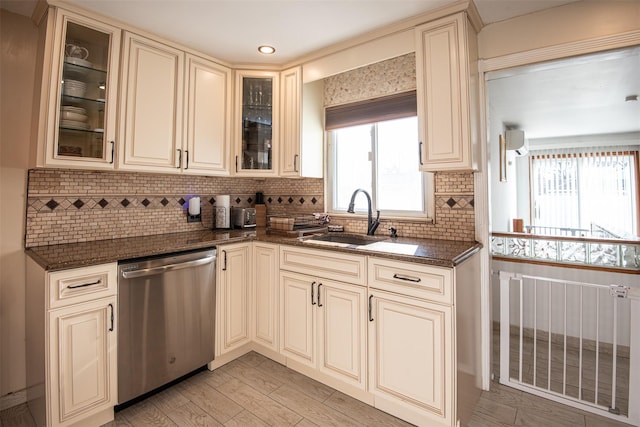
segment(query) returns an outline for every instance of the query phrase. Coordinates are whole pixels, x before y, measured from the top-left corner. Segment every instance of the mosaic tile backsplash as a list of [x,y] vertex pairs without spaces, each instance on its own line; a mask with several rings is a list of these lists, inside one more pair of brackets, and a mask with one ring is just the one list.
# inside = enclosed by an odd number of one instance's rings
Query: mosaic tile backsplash
[[[205,177],[49,169],[37,169],[29,172],[25,247],[152,235],[212,228],[216,195],[230,194],[232,206],[246,207],[255,203],[255,192],[263,192],[268,215],[301,215],[324,211],[323,179],[290,179],[278,178],[262,179]],[[436,216],[434,224],[423,221],[390,221],[382,218],[379,234],[384,234],[390,226],[397,228],[401,236],[469,241],[474,239],[473,174],[448,174],[436,174]],[[348,232],[366,232],[366,219],[346,216],[334,216],[331,223],[344,225]],[[194,196],[201,197],[202,222],[186,223],[187,201]]]
[[[216,195],[231,195],[231,205],[239,207],[252,206],[255,202],[255,193],[261,190],[269,214],[308,214],[324,211],[323,179],[261,179],[125,173],[52,169],[29,170],[25,246],[27,247],[159,234],[212,228]],[[190,223],[186,221],[188,201],[193,196],[200,196],[202,222]]]

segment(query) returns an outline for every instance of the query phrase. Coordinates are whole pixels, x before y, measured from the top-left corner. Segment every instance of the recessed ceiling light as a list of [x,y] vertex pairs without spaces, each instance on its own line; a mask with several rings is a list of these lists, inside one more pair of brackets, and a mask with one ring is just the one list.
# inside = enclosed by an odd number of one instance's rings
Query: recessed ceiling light
[[275,53],[275,48],[271,46],[267,45],[263,45],[258,47],[258,51],[263,54],[271,54]]

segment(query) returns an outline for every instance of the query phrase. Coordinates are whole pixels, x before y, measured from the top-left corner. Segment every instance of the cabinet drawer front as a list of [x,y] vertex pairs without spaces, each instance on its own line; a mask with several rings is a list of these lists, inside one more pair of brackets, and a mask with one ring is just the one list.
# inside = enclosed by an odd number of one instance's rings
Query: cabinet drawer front
[[117,264],[114,263],[53,272],[48,274],[49,289],[48,308],[51,309],[113,295],[117,294]]
[[451,269],[370,257],[369,261],[368,274],[370,287],[415,297],[448,304],[453,304],[452,271]]
[[313,276],[325,278],[361,285],[366,285],[366,257],[348,254],[336,251],[326,251],[282,245],[280,251],[280,268]]

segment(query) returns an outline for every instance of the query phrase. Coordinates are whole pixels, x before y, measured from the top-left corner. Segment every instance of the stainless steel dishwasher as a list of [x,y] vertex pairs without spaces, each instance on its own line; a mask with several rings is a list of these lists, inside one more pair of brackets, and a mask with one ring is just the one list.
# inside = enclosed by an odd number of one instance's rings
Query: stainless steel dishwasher
[[216,249],[121,262],[118,269],[119,326],[118,347],[118,403],[121,404],[170,382],[201,367],[214,359],[215,273]]

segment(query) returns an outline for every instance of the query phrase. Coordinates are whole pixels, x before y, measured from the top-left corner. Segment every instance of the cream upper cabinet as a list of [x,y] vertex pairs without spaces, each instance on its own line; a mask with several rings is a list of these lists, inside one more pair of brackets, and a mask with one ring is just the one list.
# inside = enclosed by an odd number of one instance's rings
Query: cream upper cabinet
[[113,409],[117,402],[117,267],[115,263],[50,272],[43,269],[28,257],[26,294],[27,300],[26,320],[27,334],[27,380],[28,384],[27,399],[37,425],[58,426],[85,425],[102,425],[113,419]]
[[277,176],[278,172],[279,146],[279,90],[280,80],[278,72],[267,71],[235,70],[235,137],[234,168],[237,175],[260,177]]
[[184,52],[172,47],[132,33],[124,33],[121,105],[120,110],[120,130],[118,160],[118,168],[142,171],[180,172],[183,157],[181,139],[182,134],[184,65]]
[[50,8],[46,28],[46,43],[40,98],[38,140],[36,166],[99,169],[113,169],[116,134],[116,124],[121,31],[117,28],[82,15],[56,8]]
[[207,175],[229,175],[229,146],[231,139],[231,108],[232,90],[231,69],[193,55],[187,54],[186,58],[187,80],[187,97],[185,134],[183,140],[183,152],[184,160],[181,167],[185,173]]
[[248,242],[221,246],[218,248],[217,255],[216,320],[216,355],[224,354],[251,341],[250,325],[252,317],[249,308],[249,294],[253,269],[251,264],[252,244]]
[[280,176],[287,177],[298,177],[301,173],[301,159],[300,155],[301,141],[301,92],[302,84],[301,67],[295,67],[281,72],[280,76],[281,84],[281,107],[280,158]]
[[254,270],[252,299],[253,303],[253,315],[252,337],[255,342],[276,352],[279,351],[278,335],[279,325],[279,260],[278,245],[259,242],[254,242],[253,252]]
[[441,425],[454,426],[453,406],[455,394],[453,389],[455,370],[453,366],[453,352],[452,309],[448,306],[440,305],[378,290],[370,290],[369,307],[369,391],[374,394],[375,406],[383,410],[400,415],[404,419],[418,425]]
[[118,165],[120,169],[206,175],[229,175],[229,159],[231,96],[231,70],[212,61],[190,54],[168,45],[130,33],[124,33],[123,89],[121,103],[121,149],[118,156]]
[[280,176],[287,177],[304,177],[323,178],[324,109],[323,102],[323,84],[322,80],[302,85],[302,67],[294,67],[280,73],[281,120],[280,145]]
[[478,142],[477,45],[476,34],[465,13],[463,12],[416,27],[416,58],[417,102],[419,122],[420,148],[420,171],[446,171],[477,170],[476,153]]

